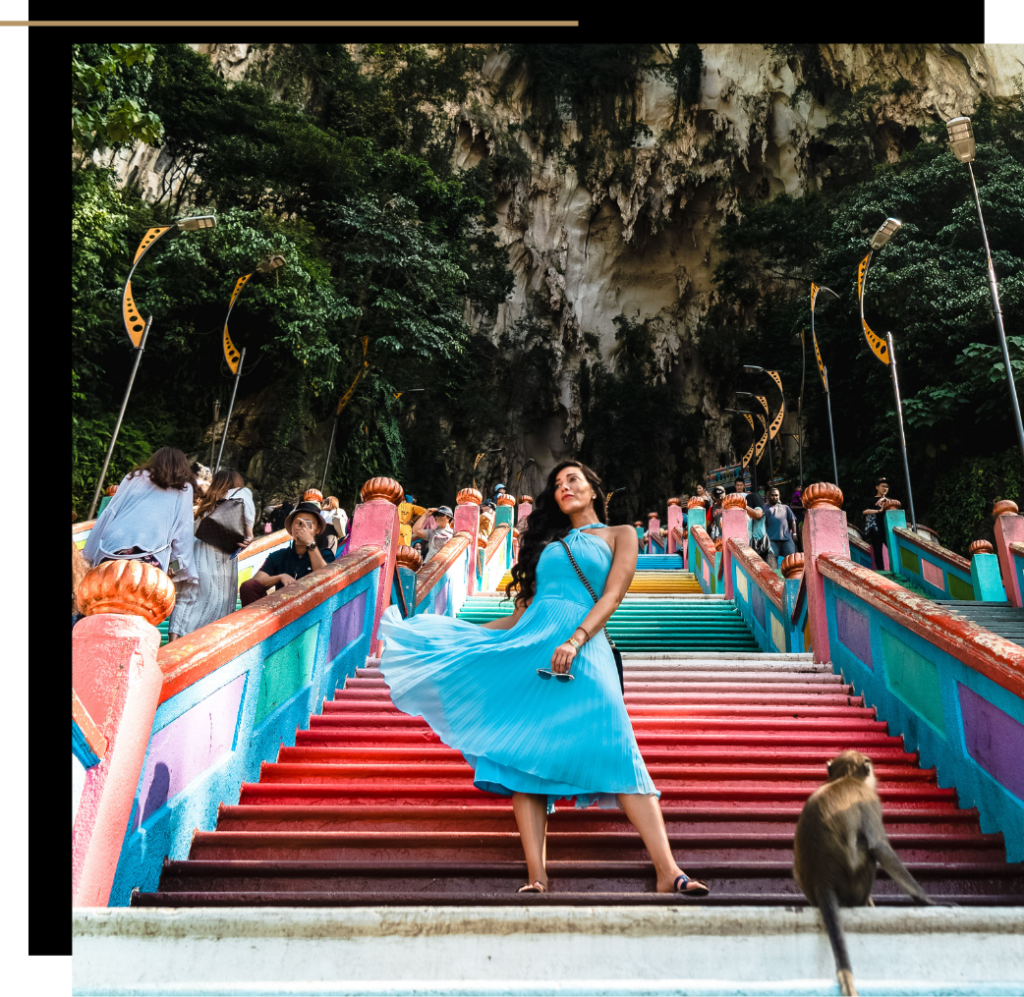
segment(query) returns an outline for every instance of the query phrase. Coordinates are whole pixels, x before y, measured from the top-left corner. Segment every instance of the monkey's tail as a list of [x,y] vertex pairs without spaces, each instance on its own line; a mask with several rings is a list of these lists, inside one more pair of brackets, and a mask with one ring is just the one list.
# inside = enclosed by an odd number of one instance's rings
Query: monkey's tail
[[841,993],[845,995],[856,995],[851,965],[840,920],[838,900],[833,892],[821,890],[818,896],[819,906],[830,943],[833,951]]

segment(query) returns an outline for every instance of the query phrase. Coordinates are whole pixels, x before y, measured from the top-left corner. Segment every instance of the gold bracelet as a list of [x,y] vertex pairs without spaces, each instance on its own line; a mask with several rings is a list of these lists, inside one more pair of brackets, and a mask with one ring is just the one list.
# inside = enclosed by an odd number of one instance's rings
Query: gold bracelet
[[567,643],[571,644],[575,649],[577,653],[580,651],[580,644],[575,640],[574,636],[568,639]]

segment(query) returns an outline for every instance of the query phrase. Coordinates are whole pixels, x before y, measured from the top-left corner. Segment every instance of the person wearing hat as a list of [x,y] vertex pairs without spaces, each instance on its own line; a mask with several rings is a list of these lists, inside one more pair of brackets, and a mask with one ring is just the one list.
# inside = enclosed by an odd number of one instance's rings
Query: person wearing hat
[[500,484],[495,485],[494,492],[491,500],[496,503],[497,498],[505,494],[506,492],[506,486],[502,483],[498,483]]
[[708,535],[712,541],[722,538],[722,525],[723,505],[725,490],[723,486],[717,485],[711,488],[711,497],[712,503],[708,517]]
[[413,495],[407,493],[403,502],[398,505],[400,529],[400,545],[411,546],[412,542],[412,522],[426,513],[426,509],[415,504],[415,499]]
[[243,607],[264,596],[270,588],[286,586],[335,560],[335,555],[329,548],[321,550],[316,547],[316,538],[327,528],[317,503],[303,501],[286,518],[284,527],[293,537],[292,544],[287,548],[271,553],[253,578],[241,585],[239,593]]
[[[454,517],[451,509],[447,505],[428,509],[419,518],[413,526],[412,531],[414,536],[425,541],[424,564],[436,554],[453,535],[452,521]],[[423,521],[432,514],[436,523],[436,528],[426,529]]]

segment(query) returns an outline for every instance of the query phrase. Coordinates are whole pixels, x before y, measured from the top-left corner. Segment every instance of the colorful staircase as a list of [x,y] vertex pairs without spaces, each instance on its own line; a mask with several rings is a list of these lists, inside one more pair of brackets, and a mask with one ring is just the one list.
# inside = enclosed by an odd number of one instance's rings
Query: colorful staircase
[[[462,754],[443,745],[422,720],[398,712],[372,659],[297,734],[295,747],[281,747],[276,763],[263,763],[259,782],[242,784],[238,805],[221,805],[216,831],[195,831],[188,860],[166,861],[157,892],[133,894],[134,907],[214,907],[434,905],[660,905],[691,902],[655,893],[653,873],[640,839],[621,812],[559,805],[549,822],[549,894],[516,894],[527,875],[509,799],[477,791]],[[804,900],[791,875],[793,833],[803,802],[825,777],[825,762],[846,747],[862,750],[875,760],[889,840],[934,899],[973,905],[1018,905],[1024,902],[1024,866],[1006,864],[1002,836],[980,832],[977,810],[959,809],[955,790],[937,786],[935,770],[922,768],[848,684],[807,655],[758,653],[731,604],[720,598],[630,596],[613,618],[610,629],[626,654],[626,702],[641,750],[657,785],[671,843],[687,873],[712,882],[710,905],[801,905]],[[460,616],[479,621],[511,608],[494,596],[469,599]],[[882,873],[874,890],[877,905],[903,905],[907,900]]]

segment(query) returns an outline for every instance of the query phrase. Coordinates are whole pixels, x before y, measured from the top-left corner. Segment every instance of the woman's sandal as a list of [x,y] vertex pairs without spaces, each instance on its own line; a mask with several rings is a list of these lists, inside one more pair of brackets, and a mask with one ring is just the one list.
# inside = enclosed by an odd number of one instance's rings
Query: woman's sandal
[[546,893],[546,887],[538,880],[527,884],[517,890],[517,893]]
[[[703,897],[709,895],[710,889],[707,885],[699,881],[692,879],[684,873],[676,878],[673,891],[678,894],[697,897]],[[679,888],[682,883],[682,889]]]

